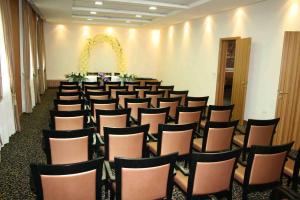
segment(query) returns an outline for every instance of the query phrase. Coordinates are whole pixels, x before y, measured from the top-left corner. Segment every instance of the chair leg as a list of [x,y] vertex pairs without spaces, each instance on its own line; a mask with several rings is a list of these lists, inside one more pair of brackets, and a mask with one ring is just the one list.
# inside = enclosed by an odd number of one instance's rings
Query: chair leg
[[242,200],[248,200],[248,192],[245,190],[243,190],[242,196]]
[[287,179],[287,186],[290,186],[291,180],[291,178],[289,177],[287,177],[288,181]]

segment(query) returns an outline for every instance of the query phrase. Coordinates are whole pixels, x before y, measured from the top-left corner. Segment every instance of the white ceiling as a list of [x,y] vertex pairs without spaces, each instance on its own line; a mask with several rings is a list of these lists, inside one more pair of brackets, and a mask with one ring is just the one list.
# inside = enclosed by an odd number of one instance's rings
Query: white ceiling
[[[144,26],[159,27],[167,25],[174,24],[187,20],[204,16],[256,3],[265,0],[33,0],[29,0],[39,11],[47,21],[59,23],[88,23],[110,25],[137,26]],[[94,1],[98,1],[104,3],[101,5],[96,5]],[[151,5],[152,6],[156,7],[156,10],[150,10]],[[91,12],[96,12],[96,14],[91,14]],[[141,15],[138,19],[137,15]]]

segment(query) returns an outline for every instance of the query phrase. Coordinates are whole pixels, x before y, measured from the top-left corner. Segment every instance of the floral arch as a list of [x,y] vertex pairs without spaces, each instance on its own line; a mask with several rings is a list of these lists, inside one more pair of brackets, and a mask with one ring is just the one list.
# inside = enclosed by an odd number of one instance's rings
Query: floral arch
[[87,42],[81,54],[80,61],[80,68],[81,72],[86,73],[88,72],[89,68],[89,61],[91,53],[91,52],[95,47],[97,44],[102,43],[104,42],[109,44],[112,48],[116,55],[117,63],[119,72],[123,74],[124,73],[126,72],[126,67],[124,55],[123,50],[117,38],[116,37],[104,34],[99,34],[92,38],[87,39]]

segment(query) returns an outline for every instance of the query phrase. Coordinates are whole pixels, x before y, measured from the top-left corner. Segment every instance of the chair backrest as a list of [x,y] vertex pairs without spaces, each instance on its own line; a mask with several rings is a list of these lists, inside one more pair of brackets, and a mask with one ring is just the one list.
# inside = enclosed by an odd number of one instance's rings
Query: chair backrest
[[116,199],[119,200],[124,199],[137,200],[141,199],[141,194],[143,199],[161,199],[165,198],[170,200],[172,196],[173,184],[173,172],[177,154],[166,155],[166,156],[150,158],[138,159],[129,159],[115,158],[116,187]]
[[161,124],[166,124],[169,113],[170,108],[168,107],[164,108],[149,108],[143,109],[145,108],[139,108],[138,111],[138,124],[141,125],[149,124],[150,125],[149,132],[151,134],[157,134],[158,132],[158,125]]
[[99,87],[99,83],[97,82],[82,82],[82,87],[85,91],[86,87],[95,88]]
[[45,142],[45,151],[47,159],[47,164],[68,164],[82,162],[87,161],[92,159],[93,153],[93,129],[81,129],[83,130],[65,131],[43,130],[43,138]]
[[169,115],[170,117],[175,119],[176,115],[176,110],[178,106],[179,106],[181,101],[181,97],[178,97],[174,98],[158,98],[158,106],[159,108],[170,107]]
[[146,91],[144,92],[145,98],[151,98],[151,107],[152,105],[155,109],[157,106],[157,102],[158,98],[163,98],[164,96],[164,91]]
[[89,93],[90,92],[101,92],[105,91],[105,90],[104,86],[98,86],[94,85],[96,86],[85,86],[84,88],[85,94]]
[[264,146],[272,145],[273,137],[275,133],[277,125],[280,119],[276,118],[277,119],[263,120],[248,119],[245,135],[244,142],[244,148],[249,148],[253,145],[257,145]]
[[96,120],[96,110],[116,110],[118,104],[116,99],[109,99],[105,100],[91,100],[91,110],[92,114]]
[[187,94],[188,96],[188,91],[170,91],[169,93],[169,97],[172,98],[181,97],[180,105],[183,106],[185,105]]
[[253,145],[250,150],[247,161],[247,165],[245,170],[244,181],[244,186],[253,185],[259,185],[263,186],[268,187],[268,186],[273,187],[280,184],[280,182],[287,155],[291,148],[294,142],[288,144],[277,146],[259,146]]
[[235,151],[230,151],[218,153],[193,153],[191,157],[191,161],[189,166],[189,170],[190,174],[188,179],[187,194],[188,199],[191,199],[191,197],[204,196],[216,194],[229,193],[230,195],[233,187],[234,173],[237,162],[241,152],[241,150],[233,150]]
[[196,123],[199,125],[204,112],[205,112],[206,106],[201,106],[197,107],[177,107],[175,121],[176,124],[185,124]]
[[202,147],[202,152],[218,152],[223,151],[230,150],[232,146],[233,137],[235,132],[238,121],[232,121],[230,122],[207,122],[205,127],[204,132]]
[[207,104],[209,97],[207,96],[203,96],[205,97],[187,97],[186,100],[185,106],[190,107],[196,107],[203,106],[207,106]]
[[104,91],[100,92],[86,92],[86,96],[88,100],[108,100],[110,97],[110,92]]
[[130,116],[131,110],[129,109],[124,109],[120,110],[96,110],[96,117],[97,131],[101,136],[105,135],[103,131],[104,127],[117,128],[122,128],[129,127],[130,125]]
[[72,82],[64,81],[60,81],[60,86],[66,87],[70,87],[79,86],[79,82]]
[[62,100],[77,100],[81,99],[82,95],[82,93],[80,92],[68,93],[64,93],[58,92],[57,95],[57,99]]
[[230,121],[232,114],[232,110],[233,112],[234,105],[223,106],[209,105],[208,110],[207,120],[209,121],[220,122],[226,122]]
[[157,91],[164,91],[164,98],[168,98],[169,96],[169,92],[174,90],[174,86],[158,86],[157,89]]
[[31,169],[36,190],[37,199],[43,200],[50,199],[55,199],[74,200],[74,196],[77,199],[92,200],[101,199],[101,193],[102,181],[101,183],[103,164],[103,159],[97,158],[97,159],[85,162],[72,164],[60,165],[54,165],[32,164],[30,165]]
[[145,98],[145,96],[144,92],[147,91],[151,91],[152,87],[150,86],[134,86],[134,91],[138,91],[138,97],[141,98]]
[[121,82],[104,82],[105,91],[109,91],[109,88],[112,86],[121,86]]
[[136,91],[117,91],[116,94],[118,102],[119,105],[123,108],[125,108],[125,99],[133,99],[138,98],[138,92]]
[[104,130],[105,152],[104,158],[110,162],[113,162],[115,157],[137,158],[135,159],[146,157],[146,148],[147,136],[149,128],[149,125],[143,125],[143,126],[123,128],[109,128],[105,127]]
[[151,82],[146,81],[145,84],[145,86],[151,86],[151,88],[152,86],[151,91],[157,91],[157,87],[161,85],[161,81],[153,82],[155,81],[149,81]]
[[54,109],[58,111],[77,111],[84,110],[84,103],[85,103],[83,99],[79,100],[59,100],[55,99],[54,102]]
[[193,137],[193,132],[196,131],[197,126],[196,122],[191,124],[176,125],[164,124],[159,124],[157,154],[158,155],[165,155],[177,152],[179,157],[189,157],[192,151]]
[[131,110],[131,117],[135,120],[137,121],[138,119],[138,109],[141,108],[150,108],[151,100],[150,98],[140,99],[141,98],[138,98],[134,99],[125,99],[125,108],[130,108]]
[[59,92],[62,93],[73,93],[80,92],[81,90],[80,86],[59,86]]
[[119,91],[124,91],[122,92],[128,91],[128,87],[126,86],[110,86],[109,89],[111,97],[111,98],[116,99],[117,97],[116,93]]
[[51,120],[50,125],[51,129],[53,129],[59,131],[64,131],[77,130],[85,128],[87,125],[88,115],[89,117],[90,112],[85,110],[81,111],[50,111]]
[[140,82],[134,81],[136,82],[124,82],[124,86],[128,86],[128,91],[134,91],[134,86],[140,86]]

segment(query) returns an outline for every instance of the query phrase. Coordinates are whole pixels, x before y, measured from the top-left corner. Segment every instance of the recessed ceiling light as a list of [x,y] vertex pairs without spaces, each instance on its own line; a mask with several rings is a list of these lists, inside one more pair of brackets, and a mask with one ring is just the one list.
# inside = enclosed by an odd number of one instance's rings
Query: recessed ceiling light
[[149,7],[150,10],[157,10],[157,7],[153,6]]
[[94,19],[89,18],[86,20],[91,21]]
[[91,11],[90,14],[94,14],[93,15],[97,14],[95,11]]
[[101,1],[95,1],[95,5],[103,5],[103,2]]
[[136,18],[141,18],[142,16],[143,15],[138,15],[140,14],[136,15]]

